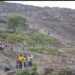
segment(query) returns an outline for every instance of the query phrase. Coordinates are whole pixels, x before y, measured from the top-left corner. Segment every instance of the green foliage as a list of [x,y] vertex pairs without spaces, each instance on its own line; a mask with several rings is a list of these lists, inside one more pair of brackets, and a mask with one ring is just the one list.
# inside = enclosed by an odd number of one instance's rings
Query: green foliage
[[[7,41],[11,42],[12,41],[16,43],[21,43],[23,46],[25,42],[25,47],[29,47],[27,48],[31,47],[33,47],[29,49],[30,51],[42,53],[49,54],[58,55],[59,54],[58,47],[56,49],[57,44],[59,44],[60,43],[59,40],[55,39],[57,38],[47,36],[41,33],[37,32],[31,33],[31,32],[23,34],[17,33],[8,33],[4,32],[6,33],[0,33],[1,36],[3,36],[5,41]],[[48,49],[48,45],[56,46],[54,47],[56,48],[51,48],[49,47]],[[61,45],[62,44],[60,44],[60,45]],[[46,46],[46,47],[45,48],[45,46]]]
[[54,55],[58,55],[59,52],[57,48],[52,48],[48,49],[48,51],[49,55],[50,53]]
[[[51,54],[55,55],[59,53],[58,49],[56,48],[47,48],[43,46],[45,45],[46,46],[50,44],[54,45],[58,45],[54,43],[60,43],[58,40],[53,37],[54,38],[50,37],[49,37],[43,34],[37,32],[35,33],[30,33],[22,34],[16,33],[18,34],[14,33],[0,33],[1,37],[2,35],[6,41],[11,41],[21,43],[23,44],[25,41],[26,45],[24,46],[32,46],[34,47],[29,50],[34,52],[35,50],[35,52],[44,53]],[[56,41],[55,42],[55,40],[56,40]]]
[[16,75],[40,75],[36,72],[34,72],[30,73],[26,71],[20,71],[22,72],[17,72]]
[[43,74],[46,75],[54,75],[50,73],[45,73],[47,74]]
[[41,33],[37,32],[35,33],[29,33],[24,35],[26,39],[28,37],[30,41],[35,42],[38,44],[38,43],[43,44],[47,44],[45,45],[50,44],[54,44],[55,45],[60,44],[59,40],[55,39],[57,38],[47,36]]
[[32,73],[30,73],[27,71],[17,72],[17,74],[15,75],[39,75],[37,72],[37,64],[33,64],[32,67]]
[[33,69],[32,75],[40,75],[37,73],[37,69],[38,67],[36,63],[32,65],[32,71]]
[[27,19],[21,16],[12,15],[8,17],[8,29],[13,29],[15,33],[18,26],[20,26],[26,29],[27,27],[28,29],[28,25],[26,24],[27,20]]
[[28,72],[24,71],[20,72],[16,72],[18,73],[15,75],[32,75]]
[[1,36],[2,34],[5,38],[5,40],[10,41],[17,42],[21,42],[25,39],[24,38],[23,36],[12,33],[13,34],[9,33],[1,33]]
[[[56,46],[60,43],[59,40],[57,40],[57,39],[53,37],[49,37],[45,35],[38,32],[34,33],[28,33],[24,34],[16,33],[18,34],[14,33],[2,33],[3,36],[6,37],[7,40],[18,41],[23,41],[23,40],[29,44],[29,45],[33,44],[34,46],[36,43],[36,46],[40,45],[42,48],[43,46],[42,45],[47,45],[51,44]],[[39,48],[41,47],[38,47],[38,49]],[[62,44],[60,44],[60,45],[61,45]],[[36,48],[37,48],[37,47],[36,47]]]
[[56,48],[50,48],[46,49],[48,48],[42,48],[44,47],[40,48],[42,47],[39,48],[35,47],[30,50],[30,51],[42,53],[45,53],[54,55],[58,55],[59,53],[58,49]]
[[61,71],[57,74],[60,75],[66,75],[65,71]]
[[30,75],[40,75],[36,72],[34,72]]
[[32,67],[33,70],[36,71],[37,71],[37,64],[33,64]]
[[[17,72],[16,75],[40,75],[35,71],[34,71],[31,73],[30,73],[26,71],[19,71],[21,72]],[[66,75],[65,71],[61,71],[56,74],[49,73],[45,73],[42,75]]]

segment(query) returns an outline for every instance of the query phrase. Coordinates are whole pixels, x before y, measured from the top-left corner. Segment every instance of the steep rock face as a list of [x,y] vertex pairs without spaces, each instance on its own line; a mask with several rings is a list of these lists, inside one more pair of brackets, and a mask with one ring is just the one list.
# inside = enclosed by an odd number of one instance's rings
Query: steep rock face
[[14,14],[18,13],[16,14],[22,15],[26,17],[27,17],[28,21],[28,25],[29,24],[31,28],[35,28],[39,30],[39,31],[47,34],[49,30],[50,34],[51,33],[50,35],[54,36],[62,40],[66,39],[65,40],[64,42],[66,41],[70,42],[70,40],[73,44],[75,41],[74,42],[75,34],[75,10],[64,8],[57,8],[53,7],[55,8],[43,7],[37,7],[29,5],[25,5],[13,3],[1,2],[0,3],[0,20],[1,20],[3,16],[5,19],[5,16],[15,13]]

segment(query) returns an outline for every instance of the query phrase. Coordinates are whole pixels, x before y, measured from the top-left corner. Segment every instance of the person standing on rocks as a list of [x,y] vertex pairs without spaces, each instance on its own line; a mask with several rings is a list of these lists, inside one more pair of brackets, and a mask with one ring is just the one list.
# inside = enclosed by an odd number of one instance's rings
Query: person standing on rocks
[[12,41],[10,44],[10,49],[12,53],[14,47],[14,43]]
[[6,46],[2,45],[2,52],[4,52],[4,47]]
[[27,53],[24,53],[24,60],[25,58],[24,63],[24,69],[27,65],[27,62],[26,64],[27,58]]
[[4,45],[2,44],[0,44],[0,49],[3,53],[4,51]]
[[20,55],[18,58],[19,64],[19,68],[20,70],[23,66],[23,63],[25,60],[24,56],[21,54]]
[[19,60],[17,60],[16,63],[16,68],[19,69]]
[[29,54],[27,56],[27,62],[28,66],[32,66],[32,56],[33,55]]

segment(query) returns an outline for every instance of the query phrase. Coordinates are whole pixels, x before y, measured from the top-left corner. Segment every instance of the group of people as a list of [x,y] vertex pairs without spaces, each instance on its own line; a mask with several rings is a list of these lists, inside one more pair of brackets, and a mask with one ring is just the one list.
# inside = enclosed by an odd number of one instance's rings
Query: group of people
[[[20,54],[17,59],[16,64],[16,68],[19,69],[24,68],[28,66],[32,66],[32,63],[33,55],[26,53],[22,54]],[[0,51],[4,52],[4,48],[8,46],[6,45],[0,44]],[[13,46],[11,46],[11,53],[13,49]]]
[[25,54],[20,54],[17,59],[16,66],[17,69],[21,69],[27,67],[28,66],[32,66],[32,63],[33,55],[24,53]]

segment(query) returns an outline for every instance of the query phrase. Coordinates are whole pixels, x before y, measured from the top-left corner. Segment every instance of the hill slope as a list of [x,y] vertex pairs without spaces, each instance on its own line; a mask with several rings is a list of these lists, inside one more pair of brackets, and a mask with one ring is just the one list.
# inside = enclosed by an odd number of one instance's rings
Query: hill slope
[[[40,30],[38,31],[46,34],[49,32],[50,32],[50,35],[53,36],[54,36],[60,39],[61,40],[65,41],[64,42],[68,41],[68,43],[70,42],[74,44],[75,44],[74,41],[75,43],[74,37],[75,39],[75,10],[64,8],[57,8],[41,7],[37,7],[29,5],[25,5],[13,3],[1,2],[0,3],[0,22],[4,21],[5,23],[6,21],[6,16],[15,13],[13,14],[22,15],[26,17],[27,17],[28,21],[28,23],[32,29],[33,28]],[[2,29],[1,27],[0,31]]]

